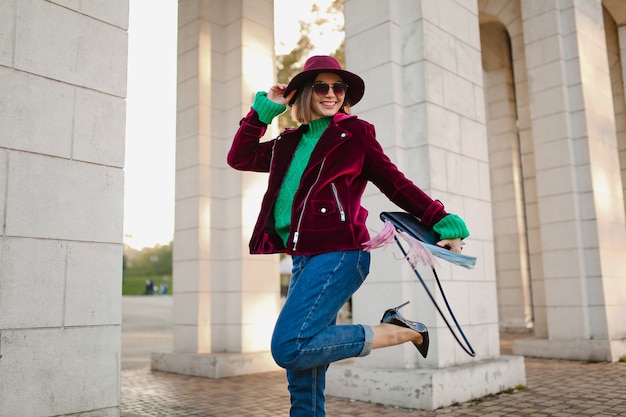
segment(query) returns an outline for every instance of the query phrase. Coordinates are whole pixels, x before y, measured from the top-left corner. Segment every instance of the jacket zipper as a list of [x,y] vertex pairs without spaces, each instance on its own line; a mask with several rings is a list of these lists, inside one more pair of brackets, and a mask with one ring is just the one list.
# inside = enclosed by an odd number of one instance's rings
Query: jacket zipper
[[305,209],[312,190],[319,180],[321,176],[321,173],[325,163],[326,157],[322,162],[316,178],[314,182],[309,189],[305,198],[302,210],[301,211],[297,225],[296,231],[294,232],[293,243],[293,251],[297,250],[296,249],[299,237],[299,232],[301,225]]
[[271,171],[274,157],[275,153],[275,147],[277,142],[280,138],[280,136],[278,136],[277,140],[275,140],[272,146],[272,150],[270,160],[269,171]]
[[346,217],[344,209],[340,201],[338,194],[337,189],[334,183],[331,183],[331,186],[340,214],[341,223],[346,221]]

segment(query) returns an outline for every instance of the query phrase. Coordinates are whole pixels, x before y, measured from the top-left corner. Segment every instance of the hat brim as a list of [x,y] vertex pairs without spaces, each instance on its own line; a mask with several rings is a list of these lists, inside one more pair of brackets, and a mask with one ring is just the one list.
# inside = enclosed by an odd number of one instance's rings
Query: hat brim
[[[346,70],[332,69],[314,69],[316,70],[303,71],[292,78],[285,90],[284,97],[286,97],[294,90],[298,90],[309,81],[313,80],[318,73],[334,73],[340,76],[344,82],[348,84],[348,88],[346,94],[351,106],[359,102],[363,98],[365,86],[363,79],[357,75]],[[296,93],[289,104],[292,105],[295,101]]]

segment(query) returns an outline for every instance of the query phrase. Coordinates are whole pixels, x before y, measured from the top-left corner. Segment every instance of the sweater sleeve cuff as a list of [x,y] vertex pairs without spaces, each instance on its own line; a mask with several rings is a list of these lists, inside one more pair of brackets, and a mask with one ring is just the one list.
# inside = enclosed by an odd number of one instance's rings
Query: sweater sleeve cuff
[[455,239],[457,238],[464,239],[469,236],[469,232],[464,221],[456,214],[448,214],[439,221],[433,226],[433,230],[439,234],[442,240],[447,239]]
[[286,106],[282,104],[275,103],[268,99],[267,98],[267,92],[258,92],[255,97],[252,107],[253,111],[254,110],[258,113],[260,121],[266,124],[270,124],[275,117],[281,114],[286,110]]

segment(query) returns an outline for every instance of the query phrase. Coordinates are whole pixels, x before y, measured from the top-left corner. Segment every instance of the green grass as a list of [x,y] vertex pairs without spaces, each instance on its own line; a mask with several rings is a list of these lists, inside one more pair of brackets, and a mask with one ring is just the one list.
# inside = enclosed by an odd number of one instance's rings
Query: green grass
[[[468,403],[475,405],[479,404],[483,402],[497,397],[503,394],[513,394],[517,392],[526,390],[528,388],[522,384],[518,384],[516,387],[508,389],[499,393],[493,394],[489,394],[485,396],[468,401]],[[454,405],[459,405],[459,403],[455,403]]]
[[[155,290],[160,285],[161,281],[161,276],[153,276],[146,275],[142,276],[130,276],[124,277],[122,291],[122,295],[145,295],[145,281],[151,278],[155,281]],[[168,294],[172,295],[172,285],[173,281],[170,276],[170,282],[168,290]]]

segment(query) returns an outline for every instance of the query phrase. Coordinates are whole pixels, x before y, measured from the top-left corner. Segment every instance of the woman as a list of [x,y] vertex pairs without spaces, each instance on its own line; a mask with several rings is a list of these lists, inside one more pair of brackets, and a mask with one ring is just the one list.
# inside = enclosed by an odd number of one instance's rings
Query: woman
[[[325,416],[324,403],[325,373],[330,362],[369,354],[372,349],[412,342],[425,358],[428,348],[428,332],[423,324],[404,319],[398,312],[399,307],[386,311],[379,325],[336,325],[337,313],[360,286],[369,272],[370,254],[364,250],[364,243],[370,239],[365,223],[368,212],[361,206],[361,197],[369,180],[397,205],[440,233],[442,240],[437,244],[461,252],[461,240],[469,235],[463,219],[446,212],[441,202],[433,200],[403,175],[384,153],[376,139],[374,126],[350,114],[350,108],[364,96],[364,82],[359,76],[343,69],[332,56],[313,56],[307,60],[302,71],[288,83],[273,85],[267,93],[257,92],[251,111],[241,122],[228,155],[228,165],[240,170],[269,172],[268,186],[250,243],[252,254],[287,253],[293,256],[293,272],[286,301],[277,321],[272,339],[272,353],[277,364],[286,369],[291,399],[291,417]],[[291,105],[291,115],[299,124],[299,128],[287,130],[271,141],[260,142],[268,124],[286,109],[287,105]]]

